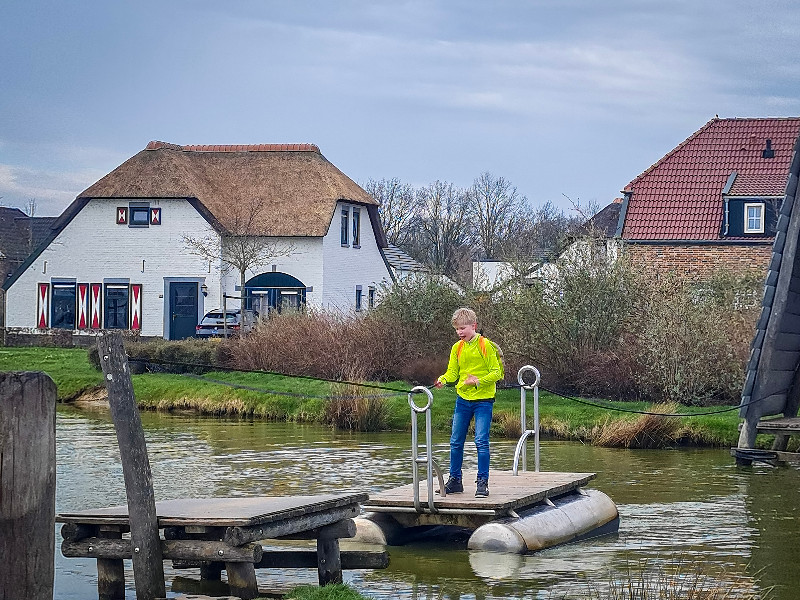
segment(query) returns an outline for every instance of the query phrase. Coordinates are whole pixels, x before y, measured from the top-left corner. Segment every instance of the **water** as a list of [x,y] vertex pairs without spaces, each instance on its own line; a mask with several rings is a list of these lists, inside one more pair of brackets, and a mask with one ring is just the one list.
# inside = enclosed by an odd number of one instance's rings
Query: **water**
[[[787,600],[799,597],[800,531],[800,471],[762,466],[739,470],[726,450],[642,451],[607,449],[553,440],[542,444],[542,470],[599,473],[592,485],[608,494],[618,505],[621,517],[620,534],[546,550],[524,557],[465,551],[434,543],[389,549],[392,565],[385,571],[345,572],[346,581],[373,598],[427,600],[489,600],[503,598],[550,599],[586,586],[584,577],[601,583],[610,570],[622,571],[646,562],[651,568],[683,562],[682,572],[692,574],[698,569],[724,583],[736,578],[776,587],[772,597]],[[154,479],[156,498],[311,494],[358,489],[374,492],[410,482],[410,433],[350,434],[313,426],[239,421],[147,413],[142,415]],[[60,409],[57,418],[57,512],[125,504],[125,492],[114,430],[107,414]],[[94,559],[65,559],[56,551],[56,599],[64,600],[96,598],[96,572]],[[261,587],[278,588],[316,582],[316,570],[261,571],[257,571]],[[492,442],[493,468],[510,468],[515,445],[510,439]],[[184,589],[186,573],[167,569],[169,597]],[[436,456],[446,465],[448,449],[445,436],[434,436]],[[465,456],[465,468],[475,468],[474,450]],[[127,585],[134,581],[128,560]]]

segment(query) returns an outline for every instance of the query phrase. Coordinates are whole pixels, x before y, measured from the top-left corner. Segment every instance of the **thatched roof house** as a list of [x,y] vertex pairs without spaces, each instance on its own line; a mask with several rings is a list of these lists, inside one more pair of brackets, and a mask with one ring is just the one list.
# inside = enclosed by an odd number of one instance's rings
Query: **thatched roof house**
[[[21,330],[125,328],[177,340],[195,334],[195,327],[208,309],[244,302],[247,309],[263,311],[299,308],[307,303],[347,312],[365,310],[374,305],[381,283],[391,281],[393,275],[383,251],[387,246],[374,199],[323,156],[317,146],[309,144],[207,145],[183,146],[155,141],[82,192],[55,222],[48,237],[4,285],[7,292],[7,325]],[[231,260],[238,248],[247,259]]]
[[91,198],[188,198],[197,200],[196,207],[207,214],[214,226],[226,232],[236,227],[230,220],[232,206],[244,199],[258,199],[265,207],[249,234],[267,236],[323,236],[329,229],[337,201],[347,201],[377,208],[377,201],[325,158],[315,144],[206,145],[179,145],[153,141],[148,146],[77,196],[76,204]]

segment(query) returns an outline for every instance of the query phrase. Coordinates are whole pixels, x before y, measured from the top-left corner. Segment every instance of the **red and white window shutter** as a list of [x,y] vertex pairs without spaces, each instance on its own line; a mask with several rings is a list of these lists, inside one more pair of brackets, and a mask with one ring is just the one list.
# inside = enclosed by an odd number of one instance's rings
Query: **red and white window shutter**
[[142,289],[142,284],[130,284],[130,319],[129,321],[131,330],[136,331],[141,330],[141,321],[142,299],[141,295]]
[[49,315],[50,283],[39,283],[37,286],[37,328],[47,328],[49,324]]
[[77,286],[77,315],[76,324],[78,329],[88,329],[88,316],[89,294],[89,284],[83,283],[79,283]]
[[90,286],[91,290],[90,301],[90,328],[95,329],[100,329],[102,326],[102,284],[98,283],[92,283]]

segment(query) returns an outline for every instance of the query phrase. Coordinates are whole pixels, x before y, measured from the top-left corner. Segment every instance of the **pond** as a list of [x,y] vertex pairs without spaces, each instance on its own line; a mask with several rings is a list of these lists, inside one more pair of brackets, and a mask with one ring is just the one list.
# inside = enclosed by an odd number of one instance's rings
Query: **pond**
[[[776,586],[772,598],[786,600],[798,597],[800,553],[799,471],[759,465],[749,469],[737,468],[726,450],[627,450],[598,448],[571,442],[549,441],[542,442],[542,470],[598,473],[592,486],[606,492],[617,504],[621,515],[620,534],[562,546],[526,556],[474,553],[431,542],[389,549],[392,564],[387,570],[345,572],[345,581],[374,598],[471,600],[560,598],[563,593],[586,589],[586,579],[603,584],[610,570],[682,564],[681,571],[689,576],[699,570],[724,582],[732,580],[758,581],[762,587]],[[410,433],[370,434],[339,432],[316,426],[143,413],[142,417],[149,451],[157,500],[188,497],[318,494],[357,489],[373,492],[411,482]],[[125,493],[114,428],[107,413],[60,408],[57,417],[57,512],[125,504]],[[57,549],[55,597],[61,600],[96,598],[96,571],[93,559],[64,559]],[[285,589],[301,583],[316,583],[316,570],[260,571],[259,582],[262,587]],[[511,469],[515,441],[495,439],[492,446],[492,468]],[[185,573],[167,569],[169,597],[182,590],[192,593]],[[434,435],[435,453],[441,464],[447,464],[448,448],[446,435]],[[474,446],[465,453],[465,468],[476,468]],[[130,561],[126,561],[129,598],[134,598]]]

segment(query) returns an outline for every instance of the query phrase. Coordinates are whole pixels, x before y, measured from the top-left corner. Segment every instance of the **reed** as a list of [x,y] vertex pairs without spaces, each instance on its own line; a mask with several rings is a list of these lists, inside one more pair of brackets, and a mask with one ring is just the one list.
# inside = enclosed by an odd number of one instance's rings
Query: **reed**
[[[591,440],[595,445],[607,447],[641,448],[649,449],[670,447],[680,441],[684,433],[684,428],[679,418],[645,414],[631,420],[617,420],[613,421],[607,418],[595,428],[591,435]],[[674,403],[653,404],[649,412],[663,414],[675,413],[678,409],[678,405]]]
[[[323,422],[336,428],[360,431],[381,431],[388,427],[390,412],[383,397],[375,397],[374,390],[344,383],[331,385],[332,397],[324,402]],[[349,365],[344,372],[347,381],[359,382],[364,381],[363,370],[356,365]]]
[[651,566],[646,560],[632,566],[628,565],[623,571],[609,573],[606,579],[586,579],[583,590],[568,592],[562,595],[551,595],[551,599],[559,598],[563,600],[769,600],[772,596],[772,588],[761,588],[757,578],[739,574],[724,573],[713,575],[695,567],[693,563],[687,559],[680,559],[674,564]]

